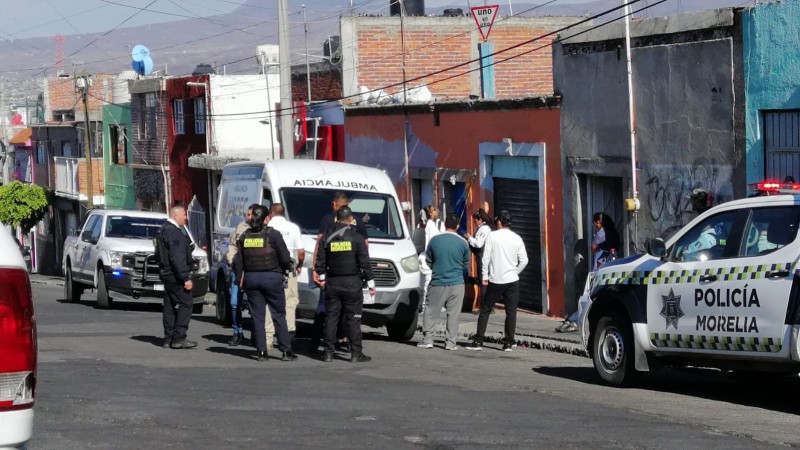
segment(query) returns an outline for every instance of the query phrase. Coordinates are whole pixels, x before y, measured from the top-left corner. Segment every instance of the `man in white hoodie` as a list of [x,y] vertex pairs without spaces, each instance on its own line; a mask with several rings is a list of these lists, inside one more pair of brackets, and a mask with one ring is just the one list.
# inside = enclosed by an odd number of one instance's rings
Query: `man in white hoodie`
[[472,344],[464,348],[475,351],[482,349],[485,333],[490,315],[496,302],[501,299],[504,304],[506,315],[504,331],[504,338],[503,351],[510,352],[515,342],[516,315],[519,298],[519,275],[527,265],[528,259],[524,243],[521,237],[509,229],[512,222],[510,212],[503,210],[494,218],[498,229],[491,232],[486,240],[482,260],[483,285],[487,286],[485,296],[482,300],[476,334],[473,338]]

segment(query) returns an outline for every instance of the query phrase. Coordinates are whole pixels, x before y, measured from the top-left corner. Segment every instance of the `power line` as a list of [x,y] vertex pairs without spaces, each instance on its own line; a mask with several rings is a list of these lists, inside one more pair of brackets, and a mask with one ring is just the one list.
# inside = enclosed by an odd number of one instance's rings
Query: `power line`
[[[405,82],[415,81],[471,64],[546,38],[599,18],[643,0],[630,0],[628,3],[609,9],[580,21],[545,34],[516,44],[483,57],[472,60],[416,77]],[[509,56],[503,59],[485,64],[491,66],[515,59],[530,53],[547,48],[571,38],[581,35],[623,19],[626,15],[621,16],[591,27],[566,37],[554,39],[553,41],[542,46]],[[267,115],[267,114],[278,115],[292,114],[298,107],[293,106],[285,110],[273,109],[240,113],[211,114],[207,117],[230,118],[222,120],[252,120],[251,117],[242,118],[242,116]],[[390,84],[370,91],[341,97],[337,99],[328,100],[328,102],[337,102],[358,97],[367,94],[381,91],[402,85],[403,82]],[[481,66],[454,74],[447,77],[421,84],[420,86],[428,86],[439,83],[480,70]],[[632,12],[628,16],[647,10],[669,0],[661,0]],[[331,109],[339,106],[320,107],[318,110]],[[238,116],[242,119],[234,119]]]

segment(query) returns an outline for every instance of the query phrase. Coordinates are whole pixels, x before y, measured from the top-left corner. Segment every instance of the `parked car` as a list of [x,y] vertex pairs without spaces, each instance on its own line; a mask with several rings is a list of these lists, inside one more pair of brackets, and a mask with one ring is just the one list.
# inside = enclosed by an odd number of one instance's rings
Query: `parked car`
[[30,248],[27,246],[23,246],[21,242],[12,234],[13,239],[17,245],[22,256],[25,262],[29,273],[32,271],[32,261],[30,252]]
[[0,307],[0,448],[17,448],[25,446],[32,436],[37,362],[37,340],[34,310],[30,281],[26,265],[10,232],[4,227],[0,227]]
[[[63,261],[65,298],[69,302],[77,302],[85,290],[92,288],[97,291],[97,307],[106,309],[113,306],[113,293],[125,295],[130,298],[162,301],[164,286],[159,277],[159,267],[154,255],[155,249],[154,240],[161,226],[169,218],[165,213],[116,210],[93,210],[89,214],[78,236],[70,236],[65,240]],[[194,313],[201,313],[208,286],[208,259],[204,250],[197,248],[190,231],[186,229],[194,247],[193,254],[194,264],[192,273],[194,304]]]

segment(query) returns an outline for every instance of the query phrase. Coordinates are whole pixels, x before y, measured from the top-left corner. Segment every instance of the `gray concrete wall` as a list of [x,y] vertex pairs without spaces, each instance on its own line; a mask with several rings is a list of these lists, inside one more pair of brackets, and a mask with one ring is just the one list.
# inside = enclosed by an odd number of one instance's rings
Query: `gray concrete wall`
[[[637,214],[625,217],[619,229],[624,241],[631,242],[640,250],[648,237],[668,237],[695,216],[691,211],[689,195],[696,188],[703,188],[715,194],[715,205],[744,195],[743,90],[741,79],[741,45],[739,28],[735,25],[729,29],[713,29],[705,35],[726,37],[692,41],[691,37],[674,35],[663,39],[642,38],[655,42],[673,42],[649,46],[643,41],[633,43],[641,46],[633,50],[634,72],[638,187],[641,209]],[[592,238],[584,217],[598,211],[584,211],[579,184],[583,175],[621,177],[626,196],[630,196],[631,170],[625,50],[616,51],[616,45],[588,44],[554,47],[555,92],[562,94],[561,144],[564,176],[564,215],[567,268],[575,259],[574,244],[581,238]],[[567,275],[567,303],[573,305],[583,284]]]

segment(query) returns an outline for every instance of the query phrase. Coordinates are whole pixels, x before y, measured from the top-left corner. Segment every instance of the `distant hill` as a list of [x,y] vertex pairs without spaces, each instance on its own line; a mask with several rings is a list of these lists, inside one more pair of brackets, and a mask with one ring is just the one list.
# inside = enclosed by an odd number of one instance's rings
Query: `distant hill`
[[[130,49],[137,44],[144,44],[151,49],[156,70],[165,70],[172,75],[189,74],[198,63],[209,63],[219,67],[218,72],[235,73],[257,73],[257,64],[254,56],[257,45],[278,42],[275,2],[264,2],[260,0],[248,0],[231,13],[200,19],[185,19],[154,25],[117,29],[84,49],[87,43],[100,37],[99,33],[65,36],[63,70],[67,72],[85,70],[94,73],[116,73],[130,69]],[[55,76],[55,44],[52,38],[31,38],[0,42],[0,58],[4,63],[0,70],[0,77],[5,78],[10,100],[36,94],[42,76]],[[304,62],[304,35],[300,4],[305,4],[309,12],[309,53],[320,55],[323,42],[331,35],[338,34],[338,16],[348,12],[349,0],[290,0],[291,22],[290,38],[293,50],[292,59],[297,63]],[[540,8],[533,3],[512,3],[516,15],[560,15],[581,16],[595,14],[619,5],[621,0],[595,0],[582,3],[562,3],[558,1]],[[742,0],[671,0],[639,15],[650,17],[721,7],[742,5]],[[369,1],[355,1],[355,5],[365,5],[355,11],[361,14],[388,15],[389,0]],[[466,8],[462,5],[430,7],[426,9],[428,14],[439,15],[447,8]],[[501,16],[508,15],[508,1],[498,1]],[[110,27],[124,20],[125,16],[107,18]],[[637,4],[637,8],[652,4],[655,0],[644,0]]]

